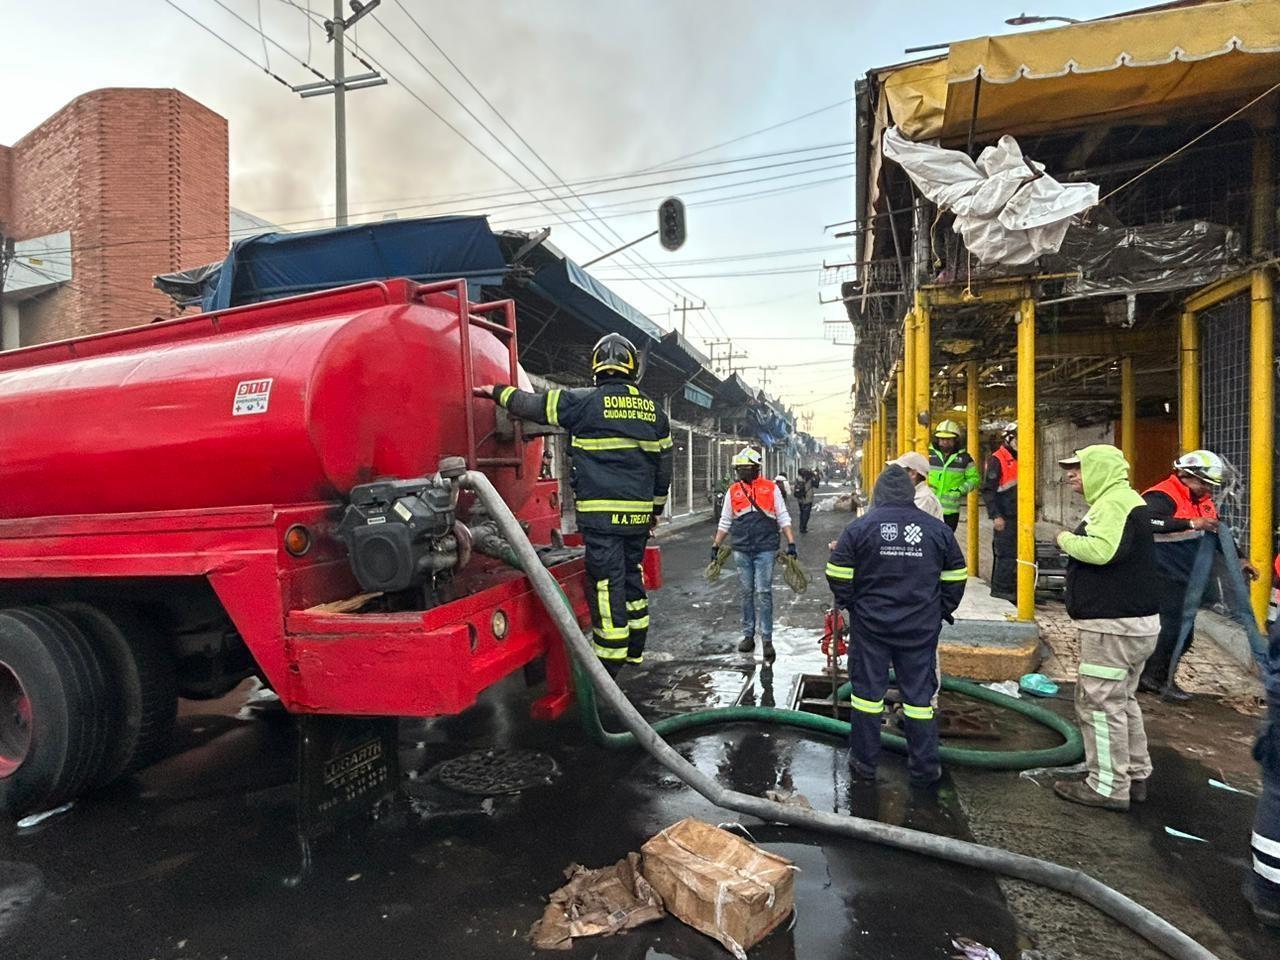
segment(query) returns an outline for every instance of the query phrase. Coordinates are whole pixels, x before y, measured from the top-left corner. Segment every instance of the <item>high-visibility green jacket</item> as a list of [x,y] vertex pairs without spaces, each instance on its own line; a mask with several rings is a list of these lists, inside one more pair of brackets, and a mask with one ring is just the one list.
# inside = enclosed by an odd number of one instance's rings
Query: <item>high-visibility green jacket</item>
[[960,513],[965,497],[972,491],[978,489],[981,483],[981,477],[977,466],[968,452],[962,449],[946,456],[932,446],[930,450],[930,468],[928,482],[940,501],[944,515]]

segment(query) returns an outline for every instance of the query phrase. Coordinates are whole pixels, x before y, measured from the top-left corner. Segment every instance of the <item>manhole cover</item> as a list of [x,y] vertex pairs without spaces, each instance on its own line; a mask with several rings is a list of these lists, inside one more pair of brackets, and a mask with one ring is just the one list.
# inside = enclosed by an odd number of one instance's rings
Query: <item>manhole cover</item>
[[554,759],[545,754],[528,750],[496,750],[472,752],[440,763],[430,771],[430,776],[445,787],[461,793],[483,796],[514,794],[533,786],[548,784],[559,773]]

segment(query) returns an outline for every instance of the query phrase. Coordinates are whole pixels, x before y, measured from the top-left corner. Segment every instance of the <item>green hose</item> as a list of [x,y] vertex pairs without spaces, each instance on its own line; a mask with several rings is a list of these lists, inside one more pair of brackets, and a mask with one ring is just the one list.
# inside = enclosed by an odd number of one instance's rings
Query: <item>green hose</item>
[[[1064,739],[1063,744],[1048,748],[1006,751],[993,751],[945,746],[940,747],[940,758],[945,763],[991,770],[1017,770],[1075,764],[1083,757],[1083,745],[1080,733],[1074,724],[1043,707],[1011,697],[969,681],[943,676],[942,689],[962,694],[1024,715],[1060,734]],[[741,722],[770,723],[847,739],[851,725],[838,719],[796,710],[755,706],[734,706],[702,710],[653,722],[653,729],[664,738],[691,730],[720,724]],[[580,720],[589,738],[596,744],[611,749],[625,749],[637,745],[631,733],[613,733],[604,729],[596,704],[594,687],[575,661],[573,665]],[[905,754],[907,747],[903,737],[886,729],[881,734],[882,745],[890,751]],[[848,700],[852,689],[846,684],[836,693],[839,699]]]
[[[945,763],[991,770],[1014,770],[1071,765],[1080,761],[1084,755],[1081,734],[1074,724],[1039,705],[1002,694],[974,682],[943,676],[942,688],[1019,713],[1060,734],[1065,741],[1056,747],[1007,751],[993,751],[945,746],[940,747],[940,759]],[[745,722],[775,724],[845,739],[849,736],[850,724],[836,719],[796,710],[756,706],[732,706],[697,711],[653,722],[652,727],[662,737],[715,725]],[[570,657],[580,720],[590,740],[600,746],[610,749],[630,749],[638,744],[632,733],[617,733],[606,730],[601,722],[593,684],[575,658]],[[906,739],[886,729],[881,734],[882,745],[892,752],[906,754]],[[848,701],[852,688],[846,682],[835,694],[839,700]],[[513,553],[509,557],[495,551],[499,558],[519,569],[518,560]],[[572,606],[561,588],[560,599],[572,613]]]

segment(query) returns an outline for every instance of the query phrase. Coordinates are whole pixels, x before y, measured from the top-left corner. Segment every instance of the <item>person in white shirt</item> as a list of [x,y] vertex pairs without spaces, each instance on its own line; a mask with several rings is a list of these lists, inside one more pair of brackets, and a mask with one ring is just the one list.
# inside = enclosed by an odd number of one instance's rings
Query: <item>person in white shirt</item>
[[930,468],[928,458],[918,452],[903,453],[898,459],[888,461],[889,464],[899,466],[905,469],[915,486],[914,505],[931,516],[940,520],[944,519],[941,503],[927,481]]

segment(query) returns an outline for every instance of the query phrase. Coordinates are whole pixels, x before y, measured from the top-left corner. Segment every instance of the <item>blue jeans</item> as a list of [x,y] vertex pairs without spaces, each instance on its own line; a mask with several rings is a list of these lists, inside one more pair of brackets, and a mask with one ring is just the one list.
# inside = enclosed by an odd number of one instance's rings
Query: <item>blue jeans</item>
[[750,553],[734,551],[739,577],[742,600],[742,621],[744,637],[754,637],[756,633],[757,603],[760,623],[760,632],[764,641],[770,641],[772,636],[773,618],[772,580],[776,553],[772,551]]

